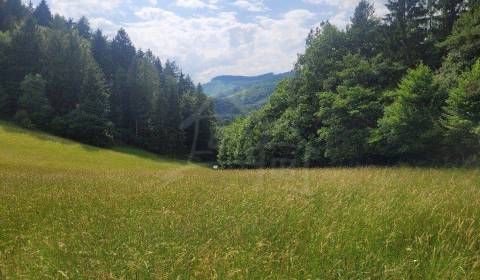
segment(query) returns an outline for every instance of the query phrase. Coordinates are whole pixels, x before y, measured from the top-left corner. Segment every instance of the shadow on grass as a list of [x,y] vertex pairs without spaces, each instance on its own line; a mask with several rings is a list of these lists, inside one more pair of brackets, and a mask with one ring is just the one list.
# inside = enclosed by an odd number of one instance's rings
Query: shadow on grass
[[[121,154],[133,156],[154,162],[168,163],[184,165],[190,164],[187,160],[177,159],[162,156],[136,148],[127,146],[115,146],[108,148],[101,148],[85,144],[57,136],[51,135],[45,132],[38,130],[30,130],[16,126],[17,125],[4,121],[0,121],[0,131],[4,131],[8,133],[21,134],[41,140],[63,145],[78,146],[86,151],[90,153],[95,153],[103,151],[112,151]],[[0,138],[0,143],[3,141]]]

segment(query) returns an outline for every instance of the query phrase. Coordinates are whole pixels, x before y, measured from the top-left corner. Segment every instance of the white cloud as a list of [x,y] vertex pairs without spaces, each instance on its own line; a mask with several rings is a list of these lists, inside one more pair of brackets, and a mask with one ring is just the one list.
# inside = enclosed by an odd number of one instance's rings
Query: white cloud
[[105,14],[113,12],[122,4],[122,0],[81,0],[83,1],[75,0],[50,0],[48,2],[53,12],[65,16],[72,17],[76,19],[80,18],[81,16],[101,13]]
[[253,12],[261,12],[267,10],[267,8],[263,2],[264,1],[246,0],[237,0],[232,4],[243,9]]
[[[360,1],[361,0],[303,0],[303,2],[314,5],[319,5],[321,4],[330,6],[338,8],[342,12],[347,11],[345,10],[353,11],[353,9],[357,6]],[[370,2],[374,4],[376,15],[381,17],[385,15],[388,11],[385,5],[385,4],[388,0],[370,0]],[[336,15],[337,19],[343,15],[338,14]]]
[[120,28],[121,27],[117,25],[109,20],[104,18],[99,17],[97,18],[93,18],[89,19],[90,24],[93,30],[98,29],[99,29],[106,35],[110,37],[113,37]]
[[346,8],[350,8],[354,7],[358,4],[360,0],[302,0],[306,3],[317,5],[320,4],[324,4],[332,6],[339,7],[344,9]]
[[337,27],[341,29],[345,29],[347,25],[351,24],[350,23],[350,19],[349,14],[345,11],[341,11],[329,19],[329,22]]
[[[176,60],[186,73],[191,73],[198,81],[205,82],[214,76],[223,74],[244,75],[253,75],[268,72],[281,72],[291,70],[298,54],[304,51],[305,38],[314,23],[326,19],[343,29],[349,22],[354,8],[360,0],[300,0],[315,5],[327,5],[327,7],[319,6],[310,6],[311,11],[299,9],[282,14],[270,10],[262,0],[146,0],[142,1],[126,0],[48,0],[53,12],[76,19],[83,15],[89,16],[92,28],[101,28],[108,37],[113,37],[120,27],[126,28],[136,46],[143,49],[151,49],[164,60],[168,58]],[[384,0],[373,1],[378,15],[385,15]],[[255,12],[257,16],[252,16],[247,12]],[[37,3],[41,0],[33,0]]]
[[176,5],[180,7],[189,8],[200,8],[217,9],[217,6],[215,5],[216,1],[211,1],[208,3],[204,2],[200,0],[176,0]]
[[151,49],[163,59],[169,58],[177,60],[187,73],[197,73],[194,77],[197,81],[205,82],[217,75],[228,74],[254,75],[272,71],[277,72],[290,71],[293,67],[297,53],[303,52],[305,39],[310,27],[306,23],[313,18],[314,14],[306,10],[293,10],[278,18],[258,17],[253,23],[244,23],[239,21],[234,12],[224,12],[214,16],[182,17],[172,12],[156,8],[145,8],[134,13],[144,21],[128,24],[126,28],[136,45]]
[[[350,24],[351,19],[351,15],[358,4],[360,0],[306,0],[302,1],[313,5],[327,5],[333,7],[335,7],[337,11],[329,18],[329,22],[338,27],[342,29],[346,28],[347,25]],[[385,5],[387,0],[369,0],[374,5],[375,11],[376,16],[381,17],[385,16],[389,12]]]

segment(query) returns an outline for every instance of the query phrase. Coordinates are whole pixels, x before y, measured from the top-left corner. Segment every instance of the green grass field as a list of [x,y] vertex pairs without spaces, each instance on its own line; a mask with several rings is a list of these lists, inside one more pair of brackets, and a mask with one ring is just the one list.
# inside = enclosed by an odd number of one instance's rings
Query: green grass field
[[102,150],[0,123],[0,279],[202,279],[206,278],[233,279],[480,279],[480,172],[476,170],[448,169],[375,168],[300,170],[243,170],[213,171],[203,166],[162,159],[141,151],[128,149]]

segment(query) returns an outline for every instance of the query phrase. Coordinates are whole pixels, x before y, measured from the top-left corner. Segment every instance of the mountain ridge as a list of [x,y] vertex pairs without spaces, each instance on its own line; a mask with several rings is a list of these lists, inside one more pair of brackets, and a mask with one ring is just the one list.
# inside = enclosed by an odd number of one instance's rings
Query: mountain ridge
[[255,76],[246,76],[224,75],[215,77],[208,83],[204,84],[203,88],[206,94],[213,99],[214,107],[218,120],[229,122],[239,116],[247,114],[262,107],[267,102],[269,97],[273,93],[280,82],[286,78],[294,76],[294,71],[276,74],[272,72]]

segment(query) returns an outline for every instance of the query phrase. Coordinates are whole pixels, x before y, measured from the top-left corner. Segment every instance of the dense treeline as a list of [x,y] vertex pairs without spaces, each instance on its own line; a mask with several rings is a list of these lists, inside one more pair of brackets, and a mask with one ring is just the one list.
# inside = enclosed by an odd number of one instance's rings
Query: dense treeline
[[283,81],[266,106],[248,117],[237,120],[223,131],[218,158],[221,164],[228,167],[282,166],[311,166],[377,164],[389,164],[401,162],[438,164],[473,162],[480,153],[480,62],[475,61],[480,57],[480,9],[477,1],[453,0],[389,0],[387,4],[389,11],[385,19],[375,17],[373,5],[367,1],[361,1],[356,9],[350,25],[343,31],[326,22],[310,33],[307,39],[305,54],[299,56],[295,69],[297,76]]
[[135,145],[162,154],[177,156],[187,155],[191,150],[208,151],[213,132],[214,120],[212,107],[200,85],[196,86],[189,77],[184,75],[174,62],[168,61],[164,64],[150,51],[144,52],[135,48],[125,30],[121,29],[112,40],[107,39],[100,30],[92,32],[87,18],[83,17],[77,22],[67,20],[59,15],[52,16],[45,0],[36,7],[22,5],[21,0],[0,0],[0,118],[13,120],[26,127],[45,130],[55,134],[98,146],[109,146],[116,142]]

